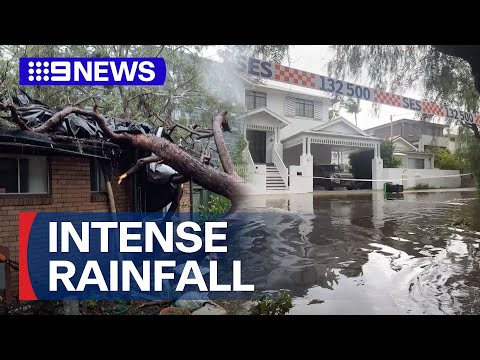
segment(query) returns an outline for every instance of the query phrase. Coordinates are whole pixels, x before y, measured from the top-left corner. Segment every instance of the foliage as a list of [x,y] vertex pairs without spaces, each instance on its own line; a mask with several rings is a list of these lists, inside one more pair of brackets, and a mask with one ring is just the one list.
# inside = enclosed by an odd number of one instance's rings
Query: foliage
[[474,87],[474,80],[468,63],[462,59],[450,56],[438,51],[430,45],[334,45],[330,47],[334,53],[333,59],[328,65],[329,73],[336,77],[346,80],[348,76],[356,79],[363,75],[370,83],[374,87],[394,92],[408,89],[415,85],[421,86],[425,99],[444,102],[453,107],[464,107],[466,111],[476,112],[480,104],[480,98]]
[[459,131],[458,137],[460,146],[456,153],[456,154],[461,162],[464,172],[472,172],[477,184],[480,184],[480,142],[473,134],[469,129],[462,127]]
[[396,168],[400,166],[402,161],[393,155],[395,151],[395,146],[392,141],[386,139],[382,141],[381,146],[381,153],[380,155],[383,160],[383,164],[384,168]]
[[335,109],[329,109],[329,120],[332,120],[340,116],[339,110]]
[[253,315],[284,315],[289,312],[292,307],[292,296],[285,291],[282,291],[275,296],[266,293],[262,293],[257,302],[252,312]]
[[461,170],[463,166],[462,165],[462,161],[456,153],[452,154],[449,150],[444,148],[439,148],[441,149],[436,148],[433,152],[435,157],[434,160],[435,167],[440,169],[447,170]]
[[353,114],[354,114],[355,118],[355,126],[358,126],[357,121],[357,115],[361,110],[360,103],[360,99],[356,98],[357,99],[350,98],[346,98],[342,103],[342,107],[345,108],[348,113]]
[[349,164],[351,167],[351,171],[355,178],[360,179],[372,179],[372,160],[374,155],[374,151],[370,149],[365,150],[361,150],[350,153],[349,158]]
[[247,165],[247,161],[245,158],[245,150],[247,146],[247,141],[243,136],[239,136],[236,140],[233,146],[232,157],[233,162],[235,170],[242,179],[247,180],[248,172]]
[[[206,61],[201,55],[206,46],[160,45],[0,45],[0,98],[10,98],[18,84],[18,61],[20,57],[163,57],[167,65],[167,78],[163,87],[136,86],[97,86],[29,87],[28,92],[31,96],[54,107],[63,107],[68,104],[75,104],[83,106],[92,106],[96,103],[104,115],[123,117],[134,120],[148,122],[154,125],[159,125],[159,119],[173,116],[176,109],[180,109],[199,123],[206,122],[210,123],[212,114],[224,110],[231,112],[232,103],[209,92],[209,77],[212,71],[205,71]],[[244,47],[236,46],[219,47],[219,53],[235,53],[246,50],[253,56],[259,55],[280,60],[288,53],[288,46],[280,45],[264,45]]]
[[239,54],[247,56],[255,56],[267,60],[274,62],[279,63],[286,57],[288,57],[289,45],[230,45],[226,46],[219,46],[217,52],[225,59],[230,59]]
[[[365,150],[361,150],[351,153],[349,157],[349,163],[351,167],[351,171],[354,175],[355,178],[367,179],[371,179],[372,175],[371,162],[374,156],[374,152],[373,149],[369,149]],[[384,164],[384,168],[397,168],[401,164],[401,160],[393,156],[395,150],[395,146],[390,140],[386,139],[381,142],[381,151],[380,155],[383,160]]]
[[204,205],[200,205],[197,211],[200,215],[199,222],[213,221],[217,221],[221,219],[224,215],[231,207],[231,201],[227,198],[220,195],[212,194],[209,199],[206,206]]

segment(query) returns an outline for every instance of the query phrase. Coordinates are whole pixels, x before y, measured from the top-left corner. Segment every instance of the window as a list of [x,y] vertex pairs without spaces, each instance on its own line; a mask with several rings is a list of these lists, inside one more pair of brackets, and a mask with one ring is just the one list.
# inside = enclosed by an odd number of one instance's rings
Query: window
[[90,175],[91,191],[94,192],[106,192],[106,186],[104,177],[101,165],[98,159],[93,159],[90,163]]
[[415,169],[424,169],[424,159],[415,159]]
[[305,117],[309,117],[313,118],[314,116],[314,103],[312,100],[300,99],[295,99],[295,115],[298,116]]
[[36,157],[14,156],[0,156],[0,193],[13,194],[36,193],[34,194],[48,193],[48,163],[46,157]]
[[409,159],[408,160],[408,168],[417,169],[424,169],[425,167],[425,163],[424,159],[416,158],[411,158]]
[[246,90],[245,95],[245,104],[247,109],[249,110],[258,109],[256,108],[266,107],[266,99],[267,95],[266,93],[254,91]]

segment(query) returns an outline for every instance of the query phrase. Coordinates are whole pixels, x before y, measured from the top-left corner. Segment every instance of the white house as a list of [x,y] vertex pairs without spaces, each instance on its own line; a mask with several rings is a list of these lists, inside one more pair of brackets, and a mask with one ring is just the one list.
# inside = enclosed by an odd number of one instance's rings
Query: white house
[[434,155],[431,153],[420,152],[415,146],[400,136],[394,136],[392,140],[395,148],[393,155],[397,158],[401,160],[400,168],[419,169],[434,169]]
[[[245,80],[245,105],[248,111],[244,116],[246,123],[245,137],[248,143],[246,154],[250,176],[250,181],[254,186],[254,194],[285,193],[304,193],[313,191],[313,164],[331,164],[333,151],[341,158],[343,153],[362,148],[371,148],[375,151],[372,163],[372,180],[380,178],[384,163],[380,157],[380,147],[381,139],[367,133],[342,117],[329,121],[328,112],[331,100],[325,97],[307,92],[293,90],[279,86],[262,83],[256,83]],[[373,181],[373,189],[381,189],[383,185]]]

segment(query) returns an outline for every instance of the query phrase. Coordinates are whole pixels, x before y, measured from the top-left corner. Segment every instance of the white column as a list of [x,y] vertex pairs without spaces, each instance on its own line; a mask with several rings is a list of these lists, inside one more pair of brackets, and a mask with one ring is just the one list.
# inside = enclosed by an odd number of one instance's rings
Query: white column
[[[382,179],[383,173],[383,161],[380,156],[380,144],[375,144],[374,147],[374,157],[372,160],[372,180],[378,180]],[[372,181],[372,190],[382,190],[384,185],[384,183],[380,181]]]
[[304,153],[300,157],[300,165],[303,179],[299,181],[301,181],[301,186],[304,192],[313,192],[313,157],[311,154],[311,147],[310,138],[305,137],[303,141],[303,145]]
[[302,139],[302,155],[305,155],[307,153],[306,144],[306,137]]

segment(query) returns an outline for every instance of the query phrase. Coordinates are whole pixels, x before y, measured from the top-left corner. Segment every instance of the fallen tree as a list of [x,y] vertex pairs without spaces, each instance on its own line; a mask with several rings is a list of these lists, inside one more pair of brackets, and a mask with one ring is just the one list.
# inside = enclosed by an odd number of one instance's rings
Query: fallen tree
[[[31,128],[27,122],[22,119],[21,112],[29,109],[18,107],[12,103],[4,104],[0,102],[0,110],[9,111],[10,115],[4,118],[14,123],[22,130],[48,134],[61,124],[68,115],[72,114],[81,115],[96,122],[107,139],[112,142],[124,146],[129,146],[149,152],[155,155],[139,159],[136,164],[119,178],[119,182],[148,164],[155,162],[165,164],[176,170],[179,175],[172,178],[172,183],[180,184],[191,180],[204,188],[231,200],[233,210],[238,203],[240,196],[246,194],[247,188],[246,182],[238,176],[235,170],[224,139],[223,132],[230,130],[226,111],[212,118],[212,129],[196,129],[196,126],[184,126],[171,121],[167,131],[170,135],[175,129],[181,128],[193,140],[213,137],[222,166],[223,172],[209,165],[210,155],[209,150],[205,149],[200,158],[196,158],[179,145],[163,137],[158,137],[152,134],[141,134],[115,133],[107,124],[106,118],[99,112],[97,106],[90,110],[74,106],[68,106],[52,115],[49,119],[42,124]],[[181,191],[172,201],[170,211],[176,211],[181,195]]]

